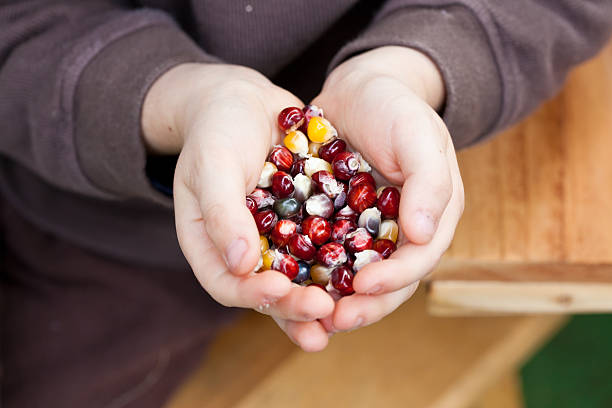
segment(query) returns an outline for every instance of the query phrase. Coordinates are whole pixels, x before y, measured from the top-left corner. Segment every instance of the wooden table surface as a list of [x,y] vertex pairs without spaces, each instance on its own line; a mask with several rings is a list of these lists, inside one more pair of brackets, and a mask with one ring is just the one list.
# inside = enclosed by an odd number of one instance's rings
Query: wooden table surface
[[327,350],[312,354],[302,352],[290,342],[269,317],[251,311],[221,334],[213,344],[199,369],[168,403],[166,408],[194,408],[204,406],[208,408],[295,407],[364,407],[478,408],[522,407],[519,385],[513,372],[525,360],[565,322],[565,316],[462,317],[444,318],[429,316],[426,312],[425,290],[420,289],[414,297],[379,323],[353,332],[334,335]]
[[464,314],[530,312],[595,312],[612,311],[612,44],[597,57],[571,73],[561,93],[521,123],[488,142],[461,152],[459,158],[466,194],[466,210],[446,257],[429,281],[429,311],[438,314]]

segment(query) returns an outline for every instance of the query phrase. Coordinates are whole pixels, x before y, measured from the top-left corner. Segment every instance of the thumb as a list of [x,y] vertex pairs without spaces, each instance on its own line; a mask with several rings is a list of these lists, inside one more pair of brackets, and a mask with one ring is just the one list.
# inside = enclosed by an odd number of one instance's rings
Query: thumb
[[[437,229],[439,221],[447,206],[453,192],[452,180],[448,163],[447,152],[448,146],[442,146],[435,142],[445,136],[444,129],[437,125],[435,119],[429,120],[425,117],[418,126],[414,122],[410,124],[411,129],[406,131],[403,139],[409,142],[399,152],[402,171],[407,177],[403,185],[400,204],[400,220],[404,235],[411,242],[418,244],[425,244],[431,241]],[[402,126],[398,126],[396,130],[401,131]]]
[[200,189],[198,196],[205,228],[208,235],[222,256],[231,272],[239,275],[246,274],[253,271],[259,261],[260,255],[259,235],[252,215],[245,205],[245,176],[231,151],[225,150],[219,150],[212,154],[208,153],[206,159],[201,162],[201,170],[199,183]]

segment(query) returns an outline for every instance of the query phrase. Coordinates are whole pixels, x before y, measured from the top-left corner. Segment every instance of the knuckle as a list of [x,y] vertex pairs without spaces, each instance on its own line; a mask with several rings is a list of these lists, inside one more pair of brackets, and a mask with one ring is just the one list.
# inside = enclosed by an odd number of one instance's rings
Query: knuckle
[[202,213],[205,227],[209,232],[212,227],[214,229],[221,228],[224,221],[226,217],[227,209],[224,205],[220,203],[215,202],[213,203],[207,203],[202,206]]

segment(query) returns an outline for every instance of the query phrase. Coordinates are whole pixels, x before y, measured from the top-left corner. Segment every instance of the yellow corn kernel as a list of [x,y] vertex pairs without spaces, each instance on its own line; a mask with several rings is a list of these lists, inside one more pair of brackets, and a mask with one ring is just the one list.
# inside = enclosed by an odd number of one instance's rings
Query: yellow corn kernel
[[332,269],[320,264],[314,264],[311,268],[310,272],[311,276],[311,280],[315,283],[320,284],[324,286],[328,283]]
[[321,145],[322,144],[318,143],[311,142],[309,145],[308,154],[309,154],[313,157],[319,158],[318,152]]
[[265,270],[269,270],[272,268],[272,264],[274,260],[275,256],[275,251],[271,249],[269,249],[264,252],[262,256],[263,258],[263,269]]
[[328,120],[320,117],[311,118],[307,129],[308,137],[312,142],[319,143],[324,143],[328,141],[337,136],[337,131],[331,124]]
[[384,220],[380,226],[378,235],[377,239],[387,239],[392,241],[396,244],[399,230],[397,223],[393,220]]
[[283,141],[285,146],[293,153],[297,154],[306,155],[308,152],[309,147],[308,144],[308,139],[304,133],[298,130],[290,132],[286,135]]
[[268,250],[269,248],[269,244],[268,239],[264,236],[260,235],[260,251],[262,254]]

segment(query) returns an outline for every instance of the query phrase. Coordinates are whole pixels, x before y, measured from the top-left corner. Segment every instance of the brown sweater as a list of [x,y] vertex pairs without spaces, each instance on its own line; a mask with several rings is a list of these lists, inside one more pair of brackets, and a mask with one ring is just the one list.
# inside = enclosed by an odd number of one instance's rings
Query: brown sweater
[[443,117],[458,147],[469,145],[520,119],[560,87],[569,68],[593,55],[608,38],[612,16],[612,1],[606,0],[363,0],[173,0],[28,0],[0,0],[0,190],[5,199],[36,225],[74,243],[123,261],[166,266],[186,266],[175,237],[171,201],[152,187],[145,171],[147,159],[140,135],[140,112],[144,96],[154,80],[174,65],[186,62],[224,62],[251,66],[306,100],[317,94],[327,71],[354,54],[383,45],[400,45],[416,48],[428,54],[438,65],[446,82],[447,96]]

